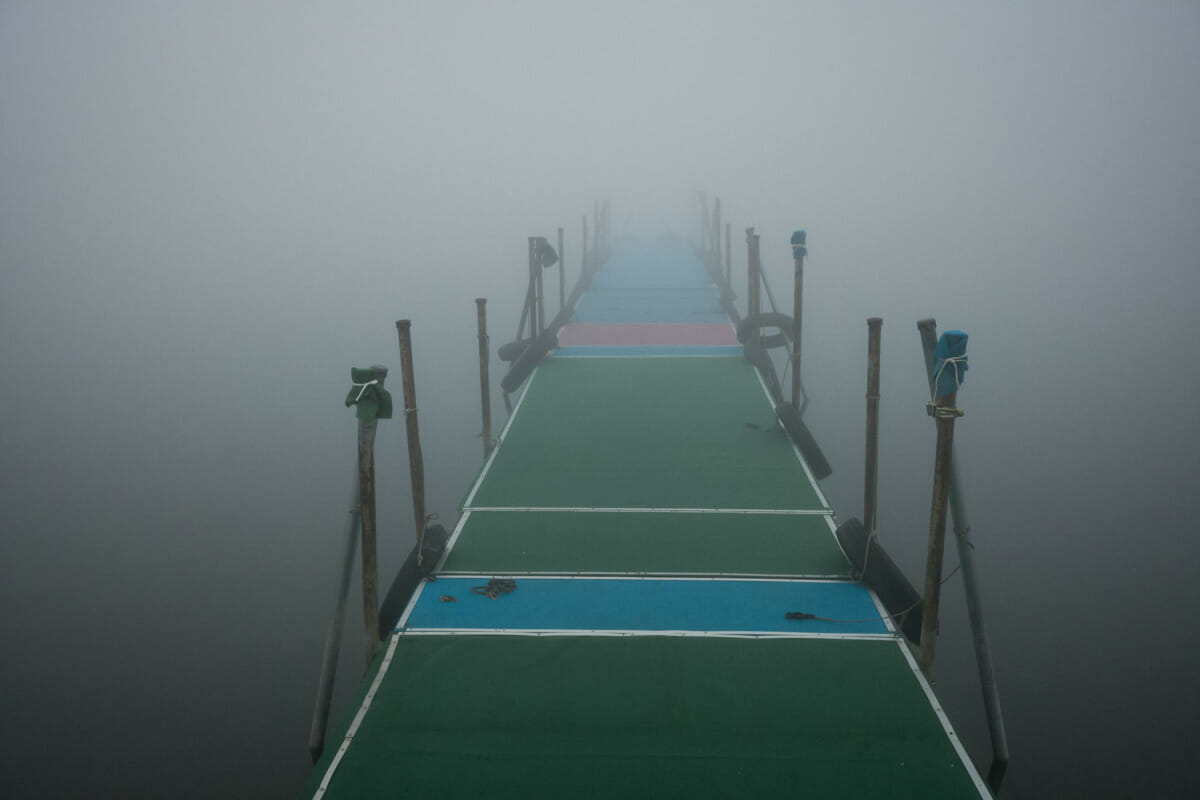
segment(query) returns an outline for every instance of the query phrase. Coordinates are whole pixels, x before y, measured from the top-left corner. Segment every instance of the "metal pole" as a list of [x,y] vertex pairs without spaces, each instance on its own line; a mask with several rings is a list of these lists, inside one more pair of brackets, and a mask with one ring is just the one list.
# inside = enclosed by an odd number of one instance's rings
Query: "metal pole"
[[565,269],[564,242],[564,231],[563,227],[558,227],[557,233],[559,276],[559,283],[560,313],[565,306]]
[[362,548],[365,655],[365,666],[369,669],[376,655],[379,645],[379,610],[376,541],[375,474],[373,447],[377,424],[377,419],[358,419],[358,481],[362,536]]
[[480,380],[483,446],[485,460],[490,453],[492,441],[491,432],[490,390],[489,377],[489,339],[487,331],[486,304],[486,298],[476,298],[480,375]]
[[417,539],[418,565],[422,564],[422,555],[426,522],[423,463],[420,441],[415,389],[410,320],[398,320],[396,324],[398,335],[401,363],[404,407],[403,413],[405,418],[408,446],[415,527]]
[[355,550],[357,545],[360,524],[359,487],[356,477],[351,494],[349,513],[346,528],[343,561],[333,615],[327,633],[317,697],[310,731],[309,748],[314,764],[320,757],[323,750],[344,625],[345,612],[353,570]]
[[[998,789],[1009,761],[1009,752],[1002,710],[985,621],[979,583],[974,564],[974,547],[970,537],[970,525],[957,460],[952,455],[950,473],[950,487],[949,504],[971,626],[978,669],[993,750],[993,760],[988,776],[988,782],[994,791]],[[937,339],[936,320],[924,319],[917,323],[932,397],[935,390],[933,377],[935,362],[934,351]]]
[[932,679],[937,631],[946,521],[950,480],[949,471],[951,465],[957,391],[938,397],[933,409],[937,426],[937,438],[930,522],[930,531],[925,580],[919,660],[920,665],[927,678]]
[[880,351],[882,319],[877,317],[867,319],[868,329],[868,350],[866,440],[863,513],[865,528],[870,536],[876,532],[877,506],[878,434],[878,420],[880,389]]
[[794,303],[792,349],[791,358],[792,376],[792,402],[793,408],[799,411],[801,406],[800,400],[801,392],[801,342],[804,255],[802,254],[794,259]]

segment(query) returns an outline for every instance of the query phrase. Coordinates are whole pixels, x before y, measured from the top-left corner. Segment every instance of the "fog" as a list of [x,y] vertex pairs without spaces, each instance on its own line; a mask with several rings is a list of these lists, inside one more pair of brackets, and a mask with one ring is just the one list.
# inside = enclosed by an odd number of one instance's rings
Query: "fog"
[[[578,275],[580,222],[596,198],[611,200],[616,233],[694,228],[695,191],[719,195],[734,230],[734,285],[746,270],[741,228],[756,226],[776,294],[789,294],[791,230],[807,228],[804,381],[811,398],[807,419],[835,469],[823,487],[842,519],[861,514],[866,317],[884,317],[879,536],[916,583],[922,575],[934,447],[915,321],[928,315],[971,334],[957,441],[1013,755],[1011,796],[1184,796],[1192,791],[1200,651],[1189,632],[1198,601],[1196,358],[1186,350],[1200,286],[1200,8],[1189,2],[1087,3],[841,3],[371,4],[48,2],[0,4],[0,671],[0,796],[293,796],[307,773],[306,730],[332,601],[354,456],[354,414],[342,406],[351,365],[388,364],[399,392],[395,319],[412,319],[429,507],[448,523],[481,462],[474,297],[488,297],[494,347],[516,333],[528,236],[566,231],[568,278]],[[959,579],[946,586],[936,688],[973,757],[985,767],[989,753]],[[390,577],[412,544],[403,423],[382,421],[377,446],[382,573]],[[343,714],[363,665],[352,611],[334,714]]]

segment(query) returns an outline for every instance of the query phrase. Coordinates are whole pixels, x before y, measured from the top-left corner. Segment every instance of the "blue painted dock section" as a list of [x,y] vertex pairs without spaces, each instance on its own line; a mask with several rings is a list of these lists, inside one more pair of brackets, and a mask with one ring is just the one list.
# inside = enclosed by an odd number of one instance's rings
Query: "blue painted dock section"
[[[488,578],[443,578],[426,586],[401,631],[440,630],[595,631],[673,631],[757,634],[890,634],[870,593],[860,585],[844,581],[824,581],[604,578],[519,578],[516,591],[490,599],[471,590],[486,585]],[[784,615],[795,610],[838,621],[788,620]],[[454,597],[455,601],[441,601],[446,596]]]

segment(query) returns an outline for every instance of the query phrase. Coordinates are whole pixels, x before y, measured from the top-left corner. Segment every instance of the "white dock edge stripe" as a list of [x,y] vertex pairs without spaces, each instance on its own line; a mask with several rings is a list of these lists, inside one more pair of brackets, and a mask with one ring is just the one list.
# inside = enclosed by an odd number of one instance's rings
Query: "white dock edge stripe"
[[[826,507],[830,507],[809,467],[798,448],[789,435],[788,439],[793,451],[820,503]],[[774,406],[771,395],[757,367],[754,367],[755,374],[771,409],[771,413],[775,417]]]
[[533,371],[526,380],[523,391],[499,436],[497,442],[464,503],[464,508],[469,508],[472,501],[478,489],[482,484],[495,460],[522,406],[531,385],[538,373],[539,367],[535,367]]
[[892,641],[896,636],[886,633],[865,634],[843,633],[838,634],[809,632],[731,631],[636,630],[545,629],[458,628],[421,628],[395,632],[395,636],[490,636],[565,637],[626,637],[717,638],[763,639],[819,639],[873,641]]
[[318,789],[312,798],[315,800],[320,800],[326,792],[334,774],[364,718],[389,668],[400,637],[393,635],[384,659],[371,686],[349,728],[343,741],[325,774]]
[[666,508],[632,507],[514,507],[476,506],[464,505],[464,511],[479,512],[561,512],[584,513],[610,513],[614,514],[631,513],[707,514],[784,515],[803,515],[831,517],[834,513],[831,509],[776,509],[716,508]]
[[[795,576],[791,576],[781,579],[757,575],[744,578],[710,575],[702,575],[695,577],[681,575],[675,576],[641,575],[629,577],[623,576],[615,577],[609,573],[582,573],[565,576],[540,572],[526,575],[526,580],[607,580],[619,582],[644,580],[649,581],[731,582],[740,583],[759,582],[777,584],[783,583],[806,584],[825,583],[839,585],[847,584],[847,580],[834,577],[815,579],[807,579]],[[455,573],[453,577],[460,579],[487,580],[506,577],[515,573],[503,572],[487,572],[472,571]],[[423,587],[428,582],[422,582],[418,590]],[[881,610],[880,614],[887,614],[886,610]],[[870,591],[864,586],[865,591]]]
[[899,636],[895,639],[903,654],[956,752],[980,794],[984,798],[991,798],[991,794],[979,774],[948,719],[928,682],[913,657],[903,637]]

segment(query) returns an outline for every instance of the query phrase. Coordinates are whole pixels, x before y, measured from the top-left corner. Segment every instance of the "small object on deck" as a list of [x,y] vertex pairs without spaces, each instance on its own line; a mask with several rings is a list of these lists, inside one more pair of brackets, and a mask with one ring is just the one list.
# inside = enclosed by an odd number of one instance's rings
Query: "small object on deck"
[[517,588],[515,580],[493,578],[484,586],[472,587],[472,593],[481,594],[491,599],[495,599],[502,594],[512,593]]
[[791,620],[815,620],[819,618],[816,615],[804,612],[785,612],[785,618]]
[[443,594],[440,598],[440,602],[446,603],[449,602],[457,602],[457,598],[452,595],[447,594]]

